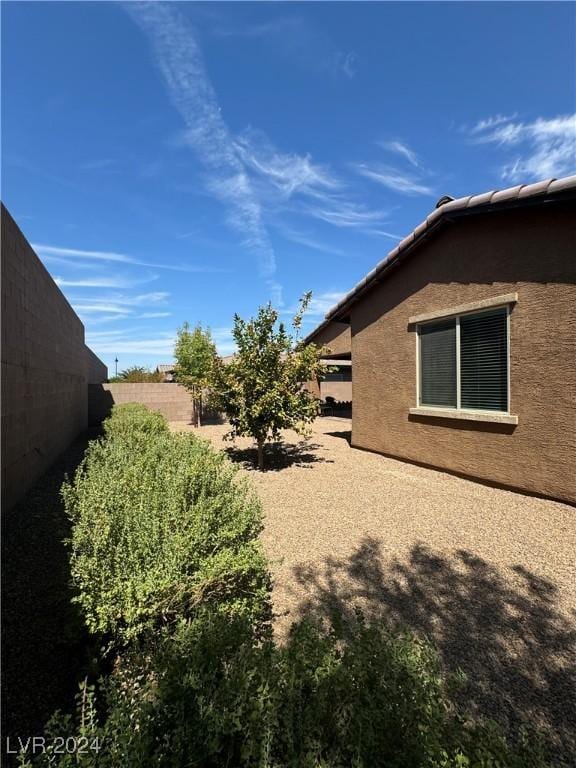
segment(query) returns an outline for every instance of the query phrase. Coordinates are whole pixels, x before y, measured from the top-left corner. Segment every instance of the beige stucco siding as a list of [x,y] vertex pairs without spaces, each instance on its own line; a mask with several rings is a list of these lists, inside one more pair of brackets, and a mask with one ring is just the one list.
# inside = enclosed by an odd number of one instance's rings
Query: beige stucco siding
[[340,355],[350,353],[351,349],[351,336],[349,324],[334,321],[323,327],[315,333],[308,337],[310,342],[315,344],[320,347],[324,346],[329,348],[329,355]]
[[[353,445],[450,470],[497,483],[576,502],[576,212],[572,203],[480,215],[452,223],[420,246],[384,280],[363,297],[351,310],[354,409],[352,436]],[[409,317],[511,293],[519,294],[510,314],[510,412],[518,416],[518,426],[421,417],[408,414],[416,404],[416,335]]]

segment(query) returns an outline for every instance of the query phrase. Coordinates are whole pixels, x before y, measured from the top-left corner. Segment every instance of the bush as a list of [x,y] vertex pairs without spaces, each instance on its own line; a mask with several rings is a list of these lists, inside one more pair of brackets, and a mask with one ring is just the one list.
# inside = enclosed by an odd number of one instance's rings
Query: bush
[[112,635],[115,641],[126,642],[144,631],[193,614],[198,604],[215,603],[232,615],[248,613],[255,622],[265,607],[268,590],[268,576],[258,537],[261,526],[261,506],[246,483],[237,481],[236,471],[223,456],[192,435],[173,435],[164,430],[158,414],[142,413],[140,407],[119,407],[105,426],[107,439],[92,442],[73,482],[64,484],[62,491],[66,509],[73,525],[71,541],[71,573],[89,630]]
[[[103,768],[145,768],[150,765],[175,768],[179,766],[254,768],[338,768],[342,767],[447,768],[541,768],[546,764],[537,744],[520,743],[515,749],[508,746],[495,725],[474,723],[463,719],[450,703],[450,686],[441,673],[438,657],[430,646],[408,634],[391,631],[381,624],[366,626],[360,617],[345,640],[334,633],[304,620],[295,626],[286,646],[258,640],[245,618],[232,619],[205,608],[190,623],[181,622],[175,631],[153,641],[144,651],[128,653],[105,687],[106,722],[101,728],[96,725],[93,696],[83,701],[78,730],[100,745],[97,765]],[[74,733],[72,718],[56,719],[51,726],[52,733]],[[92,765],[90,756],[79,765]]]
[[122,436],[126,438],[133,438],[143,435],[150,436],[168,433],[169,429],[166,419],[158,412],[152,411],[142,404],[136,403],[129,403],[113,406],[111,414],[103,423],[103,427],[106,437],[111,438]]

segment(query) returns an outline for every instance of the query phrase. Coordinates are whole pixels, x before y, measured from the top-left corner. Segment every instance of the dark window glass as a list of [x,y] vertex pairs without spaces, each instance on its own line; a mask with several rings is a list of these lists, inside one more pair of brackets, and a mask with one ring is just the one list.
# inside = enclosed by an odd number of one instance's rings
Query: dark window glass
[[508,383],[507,316],[506,309],[474,315],[461,316],[460,321],[460,364],[461,408],[469,409],[508,411]]
[[425,405],[451,407],[457,407],[456,385],[456,326],[455,319],[424,325],[420,329],[420,404]]

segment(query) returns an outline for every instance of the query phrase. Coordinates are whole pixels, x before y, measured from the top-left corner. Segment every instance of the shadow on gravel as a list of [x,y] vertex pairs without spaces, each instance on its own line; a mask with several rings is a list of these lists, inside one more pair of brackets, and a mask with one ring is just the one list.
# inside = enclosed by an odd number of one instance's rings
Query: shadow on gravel
[[[280,442],[267,444],[265,448],[264,471],[279,471],[295,465],[306,468],[315,463],[334,462],[315,453],[322,446],[304,441],[295,444]],[[232,446],[224,449],[231,461],[241,464],[246,469],[257,469],[257,448],[242,449]]]
[[576,624],[561,613],[558,604],[558,591],[555,585],[520,566],[500,569],[467,551],[457,550],[449,557],[441,556],[421,544],[414,546],[407,560],[383,558],[379,541],[367,537],[348,559],[327,558],[321,567],[299,567],[294,569],[297,582],[306,589],[307,597],[299,606],[299,613],[346,622],[353,614],[355,605],[360,605],[368,617],[384,617],[429,637],[437,647],[447,668],[452,671],[461,668],[469,678],[460,695],[462,701],[476,714],[497,719],[514,735],[521,724],[544,729],[549,736],[553,752],[560,764],[576,765]]
[[326,435],[338,438],[344,439],[350,446],[351,442],[351,430],[344,431],[339,431],[329,432],[325,433]]
[[3,737],[2,753],[6,748],[8,736],[13,743],[18,737],[41,736],[47,720],[57,708],[68,709],[73,702],[78,683],[86,673],[88,658],[88,637],[78,612],[71,602],[72,595],[68,557],[64,541],[69,536],[70,528],[60,496],[60,487],[66,475],[72,476],[82,459],[89,440],[99,433],[93,430],[75,441],[19,503],[2,518],[2,729]]

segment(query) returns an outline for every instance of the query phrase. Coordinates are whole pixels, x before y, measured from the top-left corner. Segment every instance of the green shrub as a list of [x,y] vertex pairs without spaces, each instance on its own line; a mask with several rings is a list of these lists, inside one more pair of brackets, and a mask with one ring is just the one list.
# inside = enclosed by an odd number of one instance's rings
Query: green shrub
[[110,383],[160,383],[164,382],[164,375],[158,371],[154,371],[142,366],[133,366],[120,372],[120,374],[109,379]]
[[[334,633],[305,621],[295,626],[285,648],[269,640],[259,641],[245,618],[233,619],[204,608],[191,622],[181,622],[172,633],[165,632],[142,650],[127,654],[104,688],[104,704],[108,716],[102,728],[95,725],[92,697],[76,727],[101,745],[97,765],[103,768],[131,768],[195,766],[202,768],[229,766],[236,768],[390,768],[542,768],[546,764],[537,743],[509,747],[495,725],[466,722],[450,703],[450,688],[441,672],[438,658],[430,646],[407,633],[392,632],[380,623],[368,627],[359,619],[345,641]],[[71,717],[53,721],[50,732],[75,733]],[[89,757],[79,765],[90,767]],[[61,758],[60,768],[68,764]]]
[[[258,538],[261,527],[261,505],[246,483],[238,481],[235,469],[225,457],[192,435],[144,432],[146,439],[134,443],[133,432],[159,422],[146,420],[139,409],[122,407],[114,413],[107,426],[107,439],[92,442],[73,482],[64,484],[62,491],[67,513],[72,520],[71,571],[88,627],[92,632],[109,633],[119,642],[135,638],[140,632],[193,614],[198,604],[215,603],[231,615],[247,613],[255,620],[264,611],[269,588],[267,569]],[[128,422],[138,426],[128,431]]]
[[128,438],[133,438],[144,435],[150,436],[168,433],[169,429],[166,419],[158,412],[152,411],[142,404],[136,403],[128,403],[113,406],[111,414],[103,423],[103,427],[106,437],[113,438],[121,436]]

